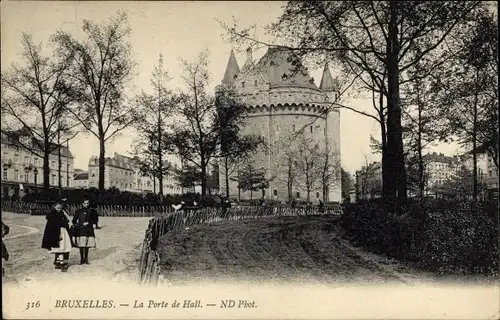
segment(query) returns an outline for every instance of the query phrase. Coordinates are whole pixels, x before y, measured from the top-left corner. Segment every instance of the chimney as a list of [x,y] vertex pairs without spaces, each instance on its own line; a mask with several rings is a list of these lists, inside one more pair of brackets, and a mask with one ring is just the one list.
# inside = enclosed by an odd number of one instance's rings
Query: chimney
[[252,49],[253,48],[249,47],[246,49],[247,57],[247,62],[251,62],[253,61],[252,54]]

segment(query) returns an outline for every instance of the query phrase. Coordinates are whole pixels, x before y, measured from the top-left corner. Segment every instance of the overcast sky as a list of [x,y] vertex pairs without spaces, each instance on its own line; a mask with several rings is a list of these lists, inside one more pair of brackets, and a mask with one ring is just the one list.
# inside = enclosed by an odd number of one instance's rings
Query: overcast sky
[[[140,90],[149,91],[149,80],[153,66],[157,63],[159,54],[163,54],[165,66],[173,79],[169,84],[172,89],[183,87],[180,77],[179,57],[189,60],[208,47],[210,51],[210,70],[212,81],[211,89],[221,82],[232,46],[222,37],[223,31],[216,19],[231,23],[235,17],[243,27],[255,24],[263,26],[275,20],[281,13],[282,2],[145,2],[120,2],[116,1],[98,2],[91,1],[87,2],[33,2],[25,1],[19,2],[1,1],[1,58],[2,72],[13,62],[17,62],[21,48],[20,37],[22,32],[31,33],[36,41],[46,44],[50,36],[59,28],[80,35],[83,19],[88,19],[103,23],[118,10],[127,12],[132,31],[131,42],[137,64],[137,74],[127,94],[132,95]],[[352,173],[368,161],[378,160],[379,155],[372,155],[369,145],[370,135],[379,136],[378,124],[373,120],[356,114],[347,110],[341,110],[341,138],[342,166]],[[70,148],[75,157],[75,168],[87,170],[89,157],[98,154],[99,148],[97,139],[91,135],[81,135],[70,142]],[[128,154],[135,133],[129,130],[106,146],[107,155],[112,156],[114,152]],[[359,110],[372,111],[371,100],[349,99],[343,103]],[[456,150],[456,146],[442,145],[430,150],[452,155]],[[318,85],[321,77],[321,70],[309,68]],[[237,52],[236,57],[241,68],[245,60],[245,54]],[[262,28],[257,28],[256,33],[260,40],[266,39]],[[254,58],[259,58],[263,53],[261,49],[253,54]]]

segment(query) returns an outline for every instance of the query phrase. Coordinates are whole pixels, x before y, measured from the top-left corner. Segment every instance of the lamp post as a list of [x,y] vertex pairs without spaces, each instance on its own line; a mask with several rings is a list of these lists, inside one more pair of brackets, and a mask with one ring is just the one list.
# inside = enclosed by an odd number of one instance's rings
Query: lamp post
[[34,175],[34,179],[35,189],[37,192],[37,181],[38,169],[36,168],[35,167],[33,171]]

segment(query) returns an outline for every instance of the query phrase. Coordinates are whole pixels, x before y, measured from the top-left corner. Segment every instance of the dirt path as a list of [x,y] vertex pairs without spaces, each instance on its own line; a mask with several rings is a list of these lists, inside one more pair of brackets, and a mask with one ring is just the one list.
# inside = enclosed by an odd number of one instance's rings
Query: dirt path
[[411,284],[419,280],[426,280],[426,274],[416,274],[414,270],[405,269],[401,264],[366,252],[351,245],[340,236],[337,218],[320,216],[318,217],[289,217],[240,221],[233,221],[192,227],[186,230],[179,230],[171,232],[161,239],[159,245],[167,282],[172,284],[186,283],[198,280],[261,281],[286,282],[350,283],[379,284],[388,283]]
[[130,218],[122,217],[118,218],[100,217],[100,224],[103,229],[96,230],[98,248],[92,249],[89,254],[90,265],[79,265],[79,256],[78,249],[74,248],[70,255],[70,268],[66,274],[54,269],[53,258],[46,250],[41,248],[41,241],[45,225],[45,218],[41,216],[35,216],[7,213],[3,212],[2,220],[11,227],[11,232],[4,240],[9,252],[10,258],[4,265],[7,276],[16,280],[21,286],[54,277],[60,279],[60,277],[71,278],[81,275],[89,276],[112,281],[135,281],[137,277],[137,259],[140,252],[140,248],[149,218]]

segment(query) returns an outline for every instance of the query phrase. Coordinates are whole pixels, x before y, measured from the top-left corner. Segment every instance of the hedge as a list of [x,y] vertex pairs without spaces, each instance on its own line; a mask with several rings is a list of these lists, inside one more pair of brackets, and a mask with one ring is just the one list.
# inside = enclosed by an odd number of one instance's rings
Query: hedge
[[478,273],[498,275],[499,267],[499,239],[498,228],[499,216],[497,203],[484,203],[475,205],[470,202],[436,202],[428,204],[422,208],[415,204],[409,204],[402,213],[398,213],[379,202],[366,201],[362,203],[347,205],[344,209],[344,214],[341,223],[347,237],[355,243],[377,253],[401,260],[412,261],[427,270],[442,273]]

